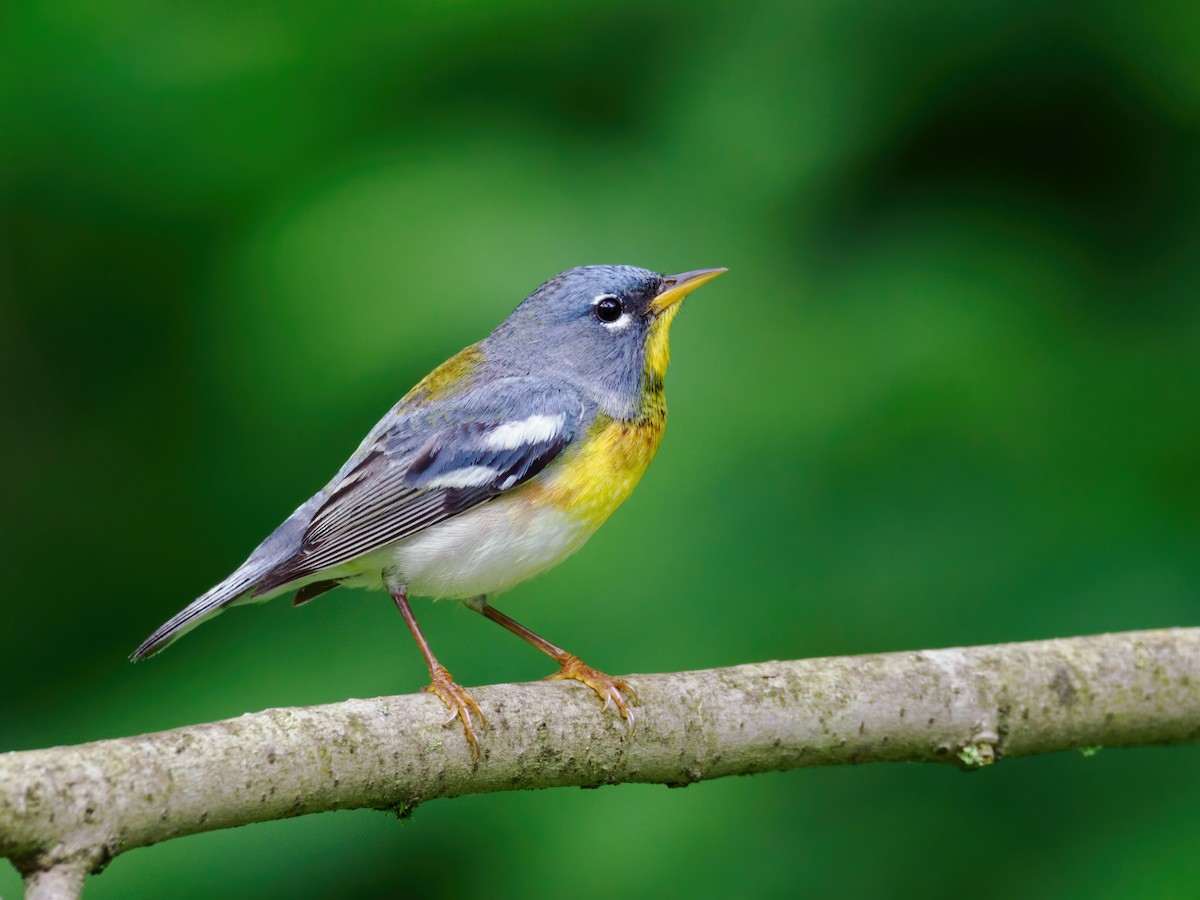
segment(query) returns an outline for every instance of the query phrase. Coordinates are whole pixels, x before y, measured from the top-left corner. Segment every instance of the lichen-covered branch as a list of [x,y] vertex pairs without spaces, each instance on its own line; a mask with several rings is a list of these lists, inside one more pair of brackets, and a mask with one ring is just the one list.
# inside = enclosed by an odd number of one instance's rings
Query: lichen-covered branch
[[633,782],[680,784],[717,777],[807,766],[884,761],[948,762],[971,769],[1009,758],[1072,748],[1200,741],[1200,628],[1137,632],[990,646],[753,664],[733,668],[628,677],[642,699],[632,736],[619,718],[601,711],[592,692],[581,685],[556,682],[497,685],[472,690],[488,719],[479,762],[474,762],[457,724],[445,728],[445,705],[429,694],[347,701],[319,707],[276,709],[144,736],[0,755],[0,852],[26,874],[31,897],[73,896],[85,872],[96,872],[120,852],[193,833],[328,810],[369,807],[406,813],[425,800],[481,792]]

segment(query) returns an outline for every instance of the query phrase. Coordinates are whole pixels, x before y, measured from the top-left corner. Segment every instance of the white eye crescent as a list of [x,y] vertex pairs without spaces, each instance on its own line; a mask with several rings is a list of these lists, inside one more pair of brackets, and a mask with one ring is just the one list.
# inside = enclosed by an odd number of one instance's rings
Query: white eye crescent
[[603,294],[594,298],[592,302],[593,315],[610,330],[620,330],[628,326],[631,319],[628,313],[625,309],[625,305],[619,297],[611,294]]

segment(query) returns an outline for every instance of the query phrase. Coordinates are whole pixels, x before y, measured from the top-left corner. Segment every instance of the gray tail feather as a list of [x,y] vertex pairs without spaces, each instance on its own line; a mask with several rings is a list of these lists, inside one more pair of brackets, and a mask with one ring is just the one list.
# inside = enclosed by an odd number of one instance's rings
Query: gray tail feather
[[180,611],[151,634],[131,655],[131,661],[136,662],[156,654],[185,633],[235,603],[252,588],[263,574],[247,564]]
[[[228,577],[168,620],[144,641],[131,655],[131,660],[137,662],[157,653],[183,634],[232,605],[251,600],[246,595],[261,584],[280,562],[293,556],[298,548],[302,533],[323,497],[318,494],[300,507],[258,547],[246,562]],[[286,584],[262,596],[253,598],[253,602],[262,602],[288,588]]]

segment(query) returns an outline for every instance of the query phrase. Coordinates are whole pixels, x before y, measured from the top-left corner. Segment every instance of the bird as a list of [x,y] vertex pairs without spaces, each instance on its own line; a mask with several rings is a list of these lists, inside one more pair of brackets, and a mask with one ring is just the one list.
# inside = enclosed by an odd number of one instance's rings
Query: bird
[[560,667],[549,679],[580,680],[632,726],[637,696],[628,683],[594,668],[495,609],[490,598],[551,568],[576,552],[635,488],[661,443],[666,419],[664,381],[669,359],[669,329],[685,296],[728,270],[721,266],[667,275],[626,264],[575,267],[552,277],[527,296],[491,334],[437,366],[384,415],[328,484],[294,511],[234,572],[160,626],[130,656],[134,662],[153,656],[188,631],[231,606],[265,601],[294,590],[297,607],[338,586],[388,591],[422,653],[432,679],[425,689],[439,697],[450,712],[447,725],[459,718],[471,756],[480,758],[475,721],[487,726],[479,705],[432,653],[412,611],[409,596],[457,599],[549,655]]

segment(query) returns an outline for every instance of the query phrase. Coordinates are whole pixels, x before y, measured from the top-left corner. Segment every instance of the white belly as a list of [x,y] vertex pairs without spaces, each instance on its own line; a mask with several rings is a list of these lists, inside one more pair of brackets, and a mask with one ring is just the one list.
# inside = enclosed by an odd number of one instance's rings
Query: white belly
[[534,508],[524,503],[512,503],[503,498],[471,510],[367,556],[351,564],[360,578],[347,579],[350,585],[380,587],[382,570],[396,567],[413,596],[460,599],[499,593],[552,567],[579,549],[596,529],[548,506]]

